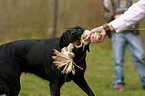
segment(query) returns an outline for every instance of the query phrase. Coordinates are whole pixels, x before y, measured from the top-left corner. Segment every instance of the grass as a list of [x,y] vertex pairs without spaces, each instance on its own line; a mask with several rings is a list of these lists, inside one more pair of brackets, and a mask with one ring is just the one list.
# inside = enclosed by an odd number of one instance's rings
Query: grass
[[[95,94],[97,96],[144,96],[145,92],[142,88],[135,68],[130,57],[128,50],[126,50],[125,63],[125,73],[126,91],[124,92],[119,92],[115,90],[112,86],[112,82],[114,79],[113,67],[112,58],[112,51],[111,49],[107,49],[99,48],[97,44],[91,44],[90,48],[91,50],[91,52],[87,54],[87,69],[85,75],[85,77],[89,85]],[[21,91],[19,95],[20,96],[50,96],[49,82],[46,81],[41,79],[36,76],[29,74],[22,74],[21,79]],[[78,86],[71,81],[72,82],[65,83],[63,87],[61,89],[61,96],[87,96]]]

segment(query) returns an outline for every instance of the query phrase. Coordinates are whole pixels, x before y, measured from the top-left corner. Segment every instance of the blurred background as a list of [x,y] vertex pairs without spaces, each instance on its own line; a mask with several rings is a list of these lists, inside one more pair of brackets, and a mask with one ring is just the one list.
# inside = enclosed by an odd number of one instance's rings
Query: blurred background
[[[61,36],[62,33],[69,28],[76,26],[79,26],[89,30],[93,28],[101,25],[107,22],[106,20],[105,22],[101,15],[102,5],[102,0],[0,0],[0,42],[4,43],[10,41],[22,39],[43,39],[48,38],[57,37]],[[99,44],[105,48],[107,47],[111,48],[111,45],[110,40],[104,40],[106,41],[102,43],[104,44]],[[145,28],[145,23],[143,20],[141,23],[141,29]],[[143,41],[145,41],[144,39],[145,35],[145,31],[141,31]]]
[[[0,44],[17,40],[26,39],[43,39],[55,37],[60,37],[62,33],[66,31],[67,29],[75,26],[79,26],[83,28],[91,30],[93,28],[101,25],[107,22],[103,18],[101,14],[102,8],[102,0],[0,0]],[[113,73],[113,63],[112,56],[111,39],[107,38],[101,43],[95,44],[91,44],[90,48],[92,52],[88,53],[87,60],[88,66],[85,76],[89,84],[94,91],[96,95],[101,96],[144,96],[145,92],[141,88],[139,80],[137,73],[132,65],[132,61],[129,54],[127,50],[126,57],[127,60],[125,66],[126,76],[127,76],[126,80],[129,86],[127,88],[129,91],[122,93],[115,92],[117,91],[112,89],[112,82],[114,78]],[[33,76],[23,74],[21,79],[22,85],[22,90],[19,96],[47,96],[50,94],[47,82],[46,82]],[[86,96],[82,90],[72,83],[70,83],[65,85],[62,89],[62,96],[78,96],[82,95]],[[141,30],[140,34],[141,34],[142,41],[145,49],[145,30]],[[145,29],[145,20],[140,23],[140,29]]]

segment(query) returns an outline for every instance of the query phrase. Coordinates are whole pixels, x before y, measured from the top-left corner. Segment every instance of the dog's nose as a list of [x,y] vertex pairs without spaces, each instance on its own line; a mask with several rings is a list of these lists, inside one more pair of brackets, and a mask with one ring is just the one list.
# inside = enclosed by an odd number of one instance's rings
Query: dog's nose
[[77,35],[77,33],[79,33],[75,31],[70,34],[73,36]]

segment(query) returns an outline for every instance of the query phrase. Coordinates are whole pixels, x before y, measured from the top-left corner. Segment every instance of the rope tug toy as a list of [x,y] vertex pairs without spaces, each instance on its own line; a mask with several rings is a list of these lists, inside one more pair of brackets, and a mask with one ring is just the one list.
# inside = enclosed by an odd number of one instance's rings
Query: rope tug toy
[[[76,45],[76,44],[81,43],[81,47],[83,43],[84,47],[85,47],[85,45],[87,45],[91,42],[87,39],[86,39],[90,32],[89,30],[85,30],[82,36],[81,35],[81,40],[74,41],[74,42],[69,44],[68,46],[61,49],[61,52],[60,52],[55,49],[54,50],[54,54],[56,54],[56,56],[52,56],[52,58],[56,61],[53,61],[53,62],[58,69],[60,70],[62,67],[63,69],[61,72],[61,73],[66,74],[70,73],[71,71],[73,75],[75,74],[75,70],[74,65],[81,69],[82,70],[84,69],[75,64],[75,61],[74,63],[73,59],[75,56],[75,55],[72,51],[75,47],[78,48]],[[102,35],[101,34],[97,32],[94,32],[90,34],[97,34],[101,40]]]

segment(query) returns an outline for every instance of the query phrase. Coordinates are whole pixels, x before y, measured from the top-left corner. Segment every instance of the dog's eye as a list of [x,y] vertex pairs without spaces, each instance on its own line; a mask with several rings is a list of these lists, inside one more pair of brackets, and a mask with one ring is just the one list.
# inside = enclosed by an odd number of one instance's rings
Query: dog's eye
[[66,36],[69,36],[71,34],[67,33]]

